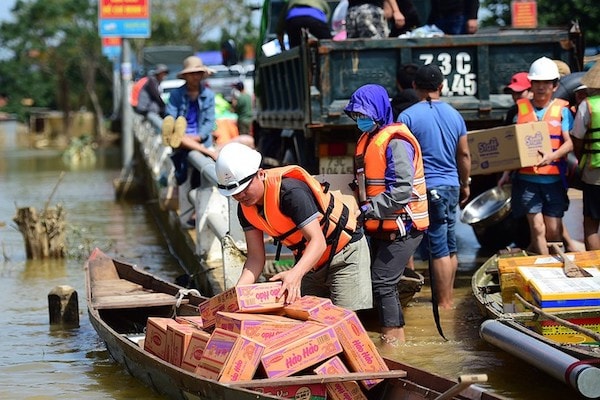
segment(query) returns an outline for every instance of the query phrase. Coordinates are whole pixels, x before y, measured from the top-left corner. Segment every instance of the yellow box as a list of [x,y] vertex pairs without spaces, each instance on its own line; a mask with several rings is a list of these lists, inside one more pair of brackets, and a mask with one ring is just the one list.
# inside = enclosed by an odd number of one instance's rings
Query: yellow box
[[[530,288],[530,281],[537,279],[572,279],[566,277],[562,268],[533,266],[519,266],[516,271],[515,278],[515,285],[518,292],[523,298],[530,302],[534,300]],[[600,277],[600,271],[596,268],[584,268],[590,275]]]
[[504,126],[468,132],[467,138],[471,157],[471,175],[487,174],[536,165],[541,160],[538,150],[547,153],[551,151],[551,142],[547,123],[543,121]]
[[[537,332],[548,338],[561,343],[581,344],[580,343],[592,344],[599,343],[594,339],[589,337],[566,326],[562,325],[550,320],[537,320],[528,325]],[[581,327],[586,328],[596,333],[600,333],[600,317],[595,317],[591,318],[569,318],[568,321]]]
[[[341,381],[343,382],[326,383],[328,398],[335,400],[345,400],[349,399],[356,400],[367,400],[367,398],[356,381]],[[348,373],[349,371],[340,358],[336,356],[322,364],[313,371],[319,375],[327,375]]]
[[[556,267],[562,267],[563,263],[557,255],[538,255],[540,256],[510,257],[502,258],[498,259],[498,268],[500,275],[507,273],[515,273],[518,266],[533,266]],[[590,251],[570,253],[566,253],[566,256],[573,261],[580,267],[600,267],[600,250]]]
[[550,279],[544,279],[540,278],[530,280],[531,293],[534,300],[541,308],[547,311],[553,311],[594,308],[600,306],[600,277],[587,277],[581,278]]

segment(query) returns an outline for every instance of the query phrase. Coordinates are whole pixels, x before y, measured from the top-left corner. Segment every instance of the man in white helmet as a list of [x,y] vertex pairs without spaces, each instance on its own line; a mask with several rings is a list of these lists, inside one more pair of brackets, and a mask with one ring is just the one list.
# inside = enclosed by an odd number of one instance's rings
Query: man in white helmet
[[331,192],[303,169],[297,166],[289,166],[264,170],[260,168],[262,157],[259,152],[239,143],[228,143],[220,152],[215,165],[219,192],[226,196],[231,196],[239,202],[238,216],[245,233],[248,256],[237,284],[249,284],[257,281],[263,270],[265,264],[264,233],[269,235],[293,251],[296,261],[293,268],[275,275],[270,279],[283,281],[282,293],[286,293],[286,302],[291,303],[303,295],[313,295],[331,299],[334,304],[355,311],[372,307],[372,292],[370,274],[370,256],[367,242],[357,221],[358,208],[353,196],[344,196],[337,192]]
[[560,76],[559,69],[554,61],[543,56],[532,63],[528,74],[531,85],[532,99],[518,99],[517,124],[538,121],[547,121],[553,151],[546,153],[539,152],[541,159],[537,165],[520,169],[513,174],[506,170],[498,184],[502,185],[512,179],[511,207],[515,217],[526,215],[529,224],[531,241],[529,249],[539,254],[549,254],[548,242],[562,242],[562,218],[569,205],[567,194],[566,169],[566,156],[574,148],[569,134],[573,124],[573,117],[569,109],[569,103],[564,100],[551,98],[558,87]]

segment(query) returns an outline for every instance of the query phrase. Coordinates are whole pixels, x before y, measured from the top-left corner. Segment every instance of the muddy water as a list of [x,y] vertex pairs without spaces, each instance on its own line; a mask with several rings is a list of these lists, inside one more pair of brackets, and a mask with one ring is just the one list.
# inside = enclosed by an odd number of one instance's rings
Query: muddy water
[[[123,369],[113,363],[89,322],[85,309],[82,261],[93,247],[99,247],[109,254],[138,264],[168,280],[173,280],[181,271],[171,256],[144,205],[118,202],[114,198],[112,180],[119,175],[120,156],[116,150],[99,151],[96,166],[84,168],[69,168],[63,163],[60,153],[54,151],[5,148],[0,150],[0,352],[0,399],[157,399],[161,397],[131,378]],[[406,311],[408,343],[392,351],[382,351],[386,355],[452,378],[464,373],[486,373],[489,377],[488,387],[512,399],[577,399],[574,392],[532,367],[482,341],[477,334],[481,318],[470,293],[469,280],[472,269],[485,260],[485,249],[480,249],[469,228],[462,226],[460,246],[461,271],[457,280],[457,309],[442,313],[442,326],[449,341],[442,340],[435,329],[431,315],[430,294],[426,285]],[[67,173],[50,204],[60,203],[66,208],[69,227],[69,258],[63,261],[27,261],[21,236],[11,222],[16,207],[31,206],[41,209],[56,184],[59,175],[64,169]],[[79,292],[81,326],[76,329],[65,330],[48,326],[47,295],[54,286],[67,284]],[[424,269],[424,263],[418,263],[417,268]]]

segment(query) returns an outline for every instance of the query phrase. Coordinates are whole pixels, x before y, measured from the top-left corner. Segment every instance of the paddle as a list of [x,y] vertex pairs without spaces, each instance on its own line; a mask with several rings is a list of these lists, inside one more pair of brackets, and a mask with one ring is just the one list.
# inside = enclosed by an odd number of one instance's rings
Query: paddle
[[554,252],[555,252],[562,258],[563,266],[563,270],[565,275],[570,278],[577,277],[589,277],[593,276],[590,273],[579,267],[570,259],[566,255],[558,245],[552,242],[551,246]]

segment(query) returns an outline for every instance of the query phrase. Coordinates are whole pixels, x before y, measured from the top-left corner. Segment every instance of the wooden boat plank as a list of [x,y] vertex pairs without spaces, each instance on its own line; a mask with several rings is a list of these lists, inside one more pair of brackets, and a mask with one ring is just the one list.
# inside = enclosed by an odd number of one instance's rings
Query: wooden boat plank
[[[162,293],[145,293],[143,294],[130,294],[124,295],[104,296],[94,300],[93,306],[98,309],[132,308],[162,306],[175,305],[177,300],[174,296]],[[182,299],[181,304],[187,303],[188,299]]]
[[407,372],[403,370],[393,370],[391,371],[369,372],[352,372],[341,374],[317,375],[310,375],[292,376],[284,378],[276,378],[256,379],[249,381],[232,382],[227,384],[233,387],[268,387],[294,385],[304,385],[348,381],[374,379],[403,378],[407,376]]

